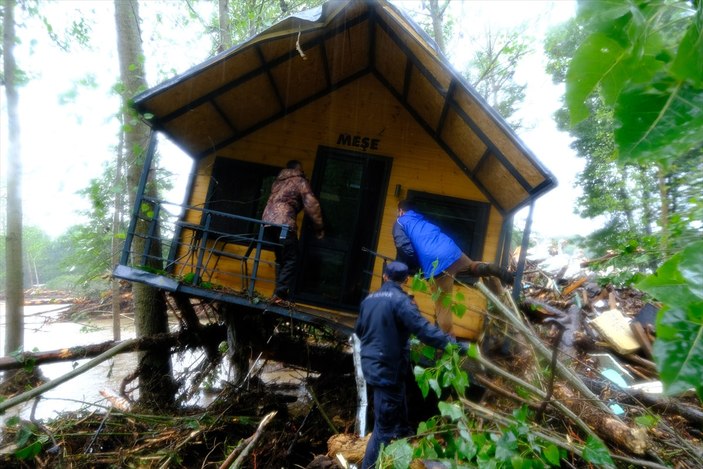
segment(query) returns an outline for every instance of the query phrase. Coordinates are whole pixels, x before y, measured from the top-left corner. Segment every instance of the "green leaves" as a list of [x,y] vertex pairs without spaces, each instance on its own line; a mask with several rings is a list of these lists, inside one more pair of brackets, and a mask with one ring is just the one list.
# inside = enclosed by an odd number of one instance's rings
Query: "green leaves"
[[669,77],[646,85],[629,87],[620,97],[615,107],[615,118],[621,125],[615,132],[615,140],[619,147],[621,159],[636,159],[665,160],[675,155],[683,154],[699,146],[703,140],[703,90],[685,82],[675,81]]
[[380,456],[378,467],[393,469],[405,469],[409,467],[414,451],[406,439],[399,439],[384,447]]
[[566,76],[566,102],[574,125],[589,116],[589,100],[596,92],[606,105],[614,108],[617,127],[615,135],[621,160],[665,159],[696,148],[703,140],[703,41],[700,3],[696,12],[688,2],[634,2],[630,0],[611,0],[598,2],[580,1],[578,20],[589,33],[577,49],[570,63]]
[[686,80],[690,80],[694,86],[699,88],[703,86],[703,35],[701,19],[703,10],[699,8],[696,19],[692,21],[679,45],[678,51],[671,68],[671,74],[677,79],[682,81]]
[[571,114],[572,125],[588,117],[589,110],[586,104],[587,98],[603,83],[607,84],[604,89],[610,90],[610,94],[616,94],[617,88],[622,88],[624,79],[622,72],[623,67],[617,65],[625,58],[625,51],[618,43],[603,34],[595,33],[586,40],[577,50],[567,71],[566,102]]
[[597,466],[615,466],[606,446],[602,441],[592,436],[589,436],[583,451],[583,456],[584,460]]
[[691,388],[695,389],[700,399],[703,400],[703,385],[700,380],[703,375],[703,240],[690,245],[661,266],[655,273],[639,283],[638,287],[652,295],[665,305],[659,312],[657,320],[657,339],[654,344],[655,360],[667,393],[676,394]]
[[[414,366],[413,373],[422,393],[423,397],[427,397],[430,389],[440,398],[442,394],[442,389],[447,388],[453,388],[458,395],[464,395],[465,390],[469,385],[468,374],[461,368],[461,359],[456,345],[449,345],[434,367],[425,368],[418,366]],[[426,358],[433,358],[428,356],[424,354]]]

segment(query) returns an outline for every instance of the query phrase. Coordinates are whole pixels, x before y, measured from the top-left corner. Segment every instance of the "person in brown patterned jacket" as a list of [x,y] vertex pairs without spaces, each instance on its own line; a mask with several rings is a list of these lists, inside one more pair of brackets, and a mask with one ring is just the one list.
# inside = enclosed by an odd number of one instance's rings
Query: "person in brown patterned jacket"
[[291,300],[291,296],[294,286],[298,260],[298,238],[297,215],[302,209],[311,220],[318,239],[322,239],[324,235],[323,219],[319,202],[313,193],[309,182],[305,177],[301,162],[292,159],[279,174],[272,185],[271,192],[261,219],[266,223],[271,223],[289,226],[286,238],[281,239],[279,227],[267,227],[266,232],[267,239],[276,244],[274,250],[276,262],[276,278],[274,294],[271,300],[273,304],[283,304]]

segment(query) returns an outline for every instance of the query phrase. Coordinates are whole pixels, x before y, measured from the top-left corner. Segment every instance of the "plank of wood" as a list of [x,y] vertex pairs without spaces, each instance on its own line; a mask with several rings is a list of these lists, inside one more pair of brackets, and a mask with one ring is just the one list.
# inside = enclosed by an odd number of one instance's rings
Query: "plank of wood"
[[626,354],[635,352],[640,349],[640,345],[633,335],[629,322],[622,312],[616,309],[611,309],[602,313],[590,323],[599,333],[603,339],[607,341],[616,351],[622,354]]

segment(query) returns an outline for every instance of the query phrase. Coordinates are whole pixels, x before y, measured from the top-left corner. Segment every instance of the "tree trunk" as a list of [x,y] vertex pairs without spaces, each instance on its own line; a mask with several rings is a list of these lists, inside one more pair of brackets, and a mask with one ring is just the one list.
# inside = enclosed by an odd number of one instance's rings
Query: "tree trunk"
[[[121,82],[123,86],[123,122],[137,122],[125,134],[125,146],[127,153],[128,168],[127,173],[128,191],[133,207],[135,199],[150,132],[148,127],[137,119],[133,110],[129,108],[128,101],[139,92],[147,88],[143,61],[144,57],[139,27],[139,5],[137,0],[114,0]],[[170,407],[174,402],[175,385],[172,375],[169,349],[141,352],[139,359],[139,393],[141,405],[150,408]],[[157,290],[142,283],[134,283],[133,288],[133,298],[135,309],[135,327],[138,338],[167,332],[168,328],[165,300],[162,294]],[[133,252],[140,253],[144,251],[148,226],[146,222],[140,221],[137,225]],[[147,186],[150,194],[156,194],[156,188],[153,179],[154,172],[150,170],[150,180]],[[152,249],[159,252],[160,244],[152,241]]]
[[5,354],[9,355],[13,352],[23,347],[24,327],[23,309],[24,299],[23,285],[22,238],[21,164],[20,132],[18,110],[18,96],[16,86],[16,62],[14,57],[15,33],[14,14],[15,0],[4,0],[3,41],[4,72],[8,130],[7,177],[7,197],[6,210],[7,214],[6,239],[6,283]]
[[218,52],[222,52],[232,47],[232,38],[231,25],[229,15],[229,0],[218,0],[219,42],[217,49]]
[[[122,243],[120,243],[118,236],[122,229],[123,213],[124,209],[123,202],[123,191],[116,190],[114,196],[114,210],[112,224],[112,239],[111,244],[112,268],[114,269],[119,262],[120,258]],[[121,310],[120,301],[121,297],[120,292],[120,280],[113,276],[111,284],[112,292],[113,339],[118,342],[121,338],[121,322],[120,318]],[[122,175],[124,161],[124,156],[123,158],[125,131],[120,131],[120,140],[117,151],[117,157],[114,183],[116,187],[124,187]]]
[[428,8],[431,17],[433,29],[434,39],[440,51],[444,52],[445,48],[443,24],[443,16],[447,6],[447,2],[443,7],[439,6],[439,0],[429,0],[426,7]]
[[669,228],[669,196],[668,187],[666,181],[666,175],[665,170],[660,163],[657,167],[657,173],[659,192],[661,210],[659,223],[661,228],[661,250],[663,258],[668,258],[670,254],[669,235],[670,235]]

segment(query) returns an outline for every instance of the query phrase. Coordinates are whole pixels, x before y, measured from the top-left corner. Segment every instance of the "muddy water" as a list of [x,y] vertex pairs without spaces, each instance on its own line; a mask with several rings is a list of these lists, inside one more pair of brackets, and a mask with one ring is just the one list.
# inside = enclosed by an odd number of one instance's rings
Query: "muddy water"
[[[42,394],[34,411],[35,419],[50,419],[63,412],[81,409],[95,410],[97,406],[110,406],[109,402],[101,395],[101,391],[118,396],[121,383],[126,376],[133,372],[136,366],[136,352],[117,355],[82,374]],[[81,322],[58,322],[56,318],[70,305],[45,305],[41,306],[24,306],[25,320],[24,351],[48,351],[99,343],[112,340],[112,319],[96,320]],[[281,382],[298,386],[297,397],[306,404],[309,398],[304,386],[305,376],[298,370],[292,370],[275,363],[264,363],[253,359],[251,373],[259,373],[264,381],[270,383]],[[48,380],[53,380],[86,363],[89,359],[41,365],[40,370]],[[173,355],[172,365],[176,374],[186,371],[198,360],[202,359],[202,354]],[[26,403],[13,407],[0,417],[0,423],[10,416],[18,415],[28,418],[36,401],[32,399]],[[135,338],[132,319],[124,316],[121,320],[121,340]],[[188,401],[189,405],[207,405],[216,395],[201,390]],[[5,303],[0,301],[0,353],[4,353],[5,329]],[[228,367],[225,363],[221,367],[216,386],[229,379]]]
[[[106,399],[100,394],[101,390],[117,394],[122,380],[126,376],[134,369],[136,354],[129,353],[119,355],[98,365],[90,370],[44,393],[34,411],[35,418],[42,419],[54,417],[58,413],[96,404],[105,405]],[[25,320],[24,351],[46,351],[105,342],[112,339],[112,321],[60,322],[55,320],[70,305],[58,305],[24,306]],[[40,370],[49,381],[55,379],[86,363],[89,359],[41,365]],[[27,403],[8,410],[3,417],[19,414],[23,417],[28,417],[34,404],[34,399]],[[122,322],[121,339],[134,338],[134,329],[131,320],[123,317]],[[0,351],[4,352],[5,330],[5,304],[0,302],[0,323],[2,327],[0,334]]]

